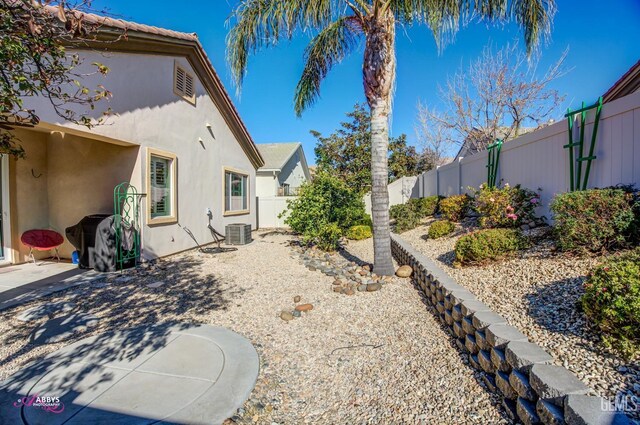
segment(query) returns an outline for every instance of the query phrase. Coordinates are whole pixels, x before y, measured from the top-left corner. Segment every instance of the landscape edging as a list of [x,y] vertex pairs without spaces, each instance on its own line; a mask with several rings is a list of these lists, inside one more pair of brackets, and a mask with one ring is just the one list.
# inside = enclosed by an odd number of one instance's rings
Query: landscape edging
[[[506,320],[477,299],[470,291],[457,283],[432,260],[420,253],[398,235],[391,234],[392,253],[399,265],[409,265],[413,268],[412,279],[424,293],[431,310],[448,329],[460,351],[469,355],[469,364],[483,373],[483,380],[489,390],[502,396],[504,409],[512,419],[528,424],[542,423],[550,425],[565,424],[571,425],[612,424],[624,425],[631,423],[623,413],[614,411],[610,402],[600,397],[586,395],[591,391],[574,374],[564,367],[552,365],[553,357],[542,348],[531,342],[517,329],[507,324]],[[572,397],[580,396],[581,409],[573,409],[570,401]]]

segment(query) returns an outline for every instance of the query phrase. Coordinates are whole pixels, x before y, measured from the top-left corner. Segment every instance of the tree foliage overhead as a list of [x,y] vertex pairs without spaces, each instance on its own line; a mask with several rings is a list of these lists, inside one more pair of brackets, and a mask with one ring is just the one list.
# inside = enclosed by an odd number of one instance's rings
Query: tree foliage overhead
[[[94,110],[98,101],[110,97],[110,92],[100,84],[95,88],[87,87],[80,81],[89,74],[82,74],[78,69],[82,62],[78,54],[70,54],[64,46],[81,45],[90,40],[98,25],[85,23],[82,11],[87,11],[90,5],[87,1],[73,5],[62,1],[0,0],[0,82],[0,152],[20,157],[25,153],[13,131],[17,127],[31,127],[38,124],[40,120],[37,111],[25,107],[23,99],[34,96],[42,96],[48,100],[56,114],[66,121],[90,127],[101,122],[88,116],[89,111]],[[95,73],[106,74],[109,68],[94,62]]]
[[[316,161],[319,170],[329,171],[337,176],[351,188],[359,193],[365,193],[371,189],[371,136],[370,113],[364,105],[356,104],[353,111],[346,114],[350,120],[342,122],[339,129],[327,137],[316,131],[311,132],[317,140],[315,149]],[[421,157],[413,146],[408,145],[405,134],[389,139],[389,180],[393,181],[401,177],[417,175],[423,171]]]

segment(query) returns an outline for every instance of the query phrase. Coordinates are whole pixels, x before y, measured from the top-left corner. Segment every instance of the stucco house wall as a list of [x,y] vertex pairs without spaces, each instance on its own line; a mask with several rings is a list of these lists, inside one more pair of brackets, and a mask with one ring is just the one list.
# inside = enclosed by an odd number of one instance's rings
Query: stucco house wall
[[[142,197],[141,210],[143,257],[153,258],[193,248],[194,243],[180,226],[189,228],[201,244],[212,241],[208,226],[207,208],[213,212],[212,226],[224,233],[224,225],[232,223],[249,223],[256,228],[256,169],[238,141],[186,57],[139,53],[79,51],[86,65],[98,61],[111,69],[106,77],[95,75],[87,77],[83,83],[90,88],[102,84],[114,94],[112,100],[98,104],[95,115],[99,116],[103,108],[110,107],[114,113],[105,124],[89,130],[63,121],[54,112],[46,100],[39,98],[26,99],[26,106],[37,110],[43,124],[23,137],[27,155],[27,160],[18,160],[14,165],[14,179],[12,191],[17,199],[12,204],[13,217],[17,217],[12,228],[12,240],[25,230],[36,227],[52,227],[61,232],[87,214],[112,211],[113,186],[122,181],[130,181],[141,193],[146,191],[148,148],[154,148],[177,155],[177,222],[151,226],[146,221],[147,197]],[[249,212],[241,215],[224,215],[224,171],[226,167],[247,174]],[[176,61],[195,77],[196,104],[192,104],[173,93],[174,71]],[[43,171],[43,179],[33,180],[30,169],[34,166]],[[42,207],[33,213],[25,213],[33,203],[34,193]],[[98,136],[105,136],[124,146],[107,143]],[[68,255],[71,249],[67,246],[63,253]]]

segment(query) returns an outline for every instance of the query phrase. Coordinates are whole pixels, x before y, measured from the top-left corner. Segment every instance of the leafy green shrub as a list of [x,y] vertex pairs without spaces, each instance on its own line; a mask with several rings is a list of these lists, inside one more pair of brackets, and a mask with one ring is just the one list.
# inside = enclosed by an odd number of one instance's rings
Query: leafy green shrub
[[582,306],[585,313],[598,327],[603,333],[603,340],[606,345],[620,351],[623,356],[630,359],[640,352],[640,247],[635,250],[609,258],[595,268],[589,276],[584,286],[585,292],[581,300]]
[[400,205],[395,205],[390,208],[390,215],[392,219],[395,219],[395,231],[401,233],[405,231],[410,230],[418,226],[420,222],[420,218],[413,207],[408,204],[398,204]]
[[[284,222],[294,231],[302,235],[303,242],[316,244],[322,249],[336,249],[340,238],[350,227],[361,223],[367,219],[362,198],[355,192],[349,189],[344,182],[326,173],[319,173],[312,181],[303,185],[300,190],[298,198],[288,201],[287,205],[288,215]],[[282,212],[281,217],[286,214]]]
[[523,188],[519,185],[512,187],[506,184],[502,187],[490,187],[482,185],[476,193],[474,200],[474,208],[480,215],[479,222],[480,226],[485,228],[504,227],[518,227],[525,223],[538,220],[535,214],[535,209],[540,203],[540,198],[539,193]]
[[439,207],[440,211],[446,219],[450,221],[457,222],[461,221],[465,216],[467,211],[470,204],[470,197],[465,194],[461,195],[456,195],[445,198],[439,201]]
[[343,233],[340,227],[335,223],[329,223],[327,224],[323,224],[318,230],[315,240],[316,243],[319,248],[325,251],[335,251],[339,246],[340,240]]
[[367,215],[365,212],[364,217],[361,221],[360,219],[359,225],[362,225],[367,226],[371,228],[373,228],[372,218],[368,213]]
[[455,224],[447,220],[441,220],[433,223],[429,226],[428,233],[428,237],[431,239],[435,239],[451,234],[455,229]]
[[554,230],[560,248],[564,251],[581,251],[586,250],[597,252],[628,246],[638,236],[638,217],[637,210],[640,204],[632,192],[621,188],[610,188],[606,189],[595,189],[558,194],[551,203],[551,210],[555,219]]
[[456,262],[460,264],[478,264],[483,263],[489,260],[495,260],[504,257],[528,246],[527,241],[518,230],[512,229],[483,229],[461,237],[456,243],[455,250]]
[[372,230],[370,226],[364,225],[356,225],[349,228],[346,234],[346,238],[353,240],[358,240],[367,239],[372,237]]
[[421,218],[432,216],[436,213],[438,206],[439,200],[439,196],[429,196],[431,197],[416,198],[412,198],[407,202],[414,210],[418,215]]

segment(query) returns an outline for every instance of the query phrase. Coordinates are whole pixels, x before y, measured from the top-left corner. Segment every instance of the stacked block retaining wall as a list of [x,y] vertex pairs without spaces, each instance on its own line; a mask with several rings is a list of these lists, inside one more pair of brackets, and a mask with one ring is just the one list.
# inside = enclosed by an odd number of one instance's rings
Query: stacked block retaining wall
[[392,235],[392,250],[394,257],[399,264],[412,266],[413,270],[412,279],[424,293],[432,311],[444,325],[454,339],[458,349],[468,355],[471,366],[481,371],[483,380],[489,390],[501,395],[503,407],[512,420],[526,424],[613,425],[630,424],[624,413],[612,411],[610,402],[599,397],[590,395],[592,391],[569,370],[553,364],[553,357],[537,345],[528,341],[527,336],[508,324],[506,320],[477,299],[470,291],[455,282],[431,260],[419,253],[409,244],[396,235]]

